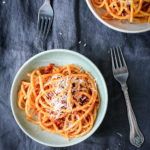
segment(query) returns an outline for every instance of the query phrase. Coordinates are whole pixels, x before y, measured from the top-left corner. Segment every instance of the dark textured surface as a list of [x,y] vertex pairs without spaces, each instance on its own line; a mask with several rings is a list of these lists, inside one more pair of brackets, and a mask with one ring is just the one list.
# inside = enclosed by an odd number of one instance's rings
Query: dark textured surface
[[[123,47],[123,51],[127,62],[130,73],[130,77],[128,83],[131,101],[140,127],[145,137],[145,143],[139,150],[150,150],[150,67],[150,32],[135,35],[133,34],[125,34],[114,31],[106,27],[97,21],[88,9],[84,0],[52,0],[52,6],[54,10],[54,19],[51,33],[50,33],[46,44],[47,49],[58,48],[65,48],[80,52],[92,60],[99,68],[105,77],[109,93],[109,104],[107,114],[100,128],[96,131],[94,135],[89,138],[85,141],[77,145],[62,149],[71,150],[83,149],[90,150],[135,150],[137,149],[129,144],[129,127],[127,117],[125,102],[119,84],[114,79],[112,75],[110,59],[108,49],[113,46],[120,45]],[[5,0],[4,2],[0,0],[0,150],[47,150],[54,149],[39,144],[27,137],[18,127],[12,115],[10,104],[10,97],[9,99],[11,85],[14,77],[21,65],[28,59],[39,52],[41,52],[34,47],[33,41],[35,40],[36,30],[37,12],[43,1],[44,0]]]

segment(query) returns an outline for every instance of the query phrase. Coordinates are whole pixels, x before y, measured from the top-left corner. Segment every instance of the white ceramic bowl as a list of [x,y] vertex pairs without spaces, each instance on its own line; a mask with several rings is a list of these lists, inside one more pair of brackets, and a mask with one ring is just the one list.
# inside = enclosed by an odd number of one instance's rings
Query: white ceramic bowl
[[91,0],[86,0],[86,2],[89,8],[95,17],[101,22],[105,25],[112,29],[120,32],[129,33],[139,33],[143,32],[150,31],[150,24],[146,23],[138,24],[122,23],[120,21],[112,20],[105,20],[101,18],[101,14],[103,10],[94,8],[91,2]]
[[[100,125],[101,124],[106,112],[108,100],[108,97],[106,85],[102,75],[98,69],[89,59],[82,55],[76,52],[71,51],[69,50],[55,49],[53,50],[49,50],[38,54],[31,58],[26,62],[24,64],[17,73],[15,77],[12,85],[10,98],[12,111],[15,119],[20,128],[31,138],[36,141],[40,143],[48,146],[59,147],[64,147],[76,144],[84,140],[93,134]],[[85,70],[89,71],[97,81],[97,83],[100,93],[101,100],[101,104],[99,109],[97,118],[95,123],[92,129],[89,133],[84,136],[77,138],[76,138],[69,140],[69,141],[61,136],[44,131],[38,126],[34,124],[33,124],[26,120],[24,112],[20,110],[17,106],[17,97],[18,89],[20,88],[20,84],[22,80],[26,79],[26,74],[36,68],[40,66],[44,66],[50,64],[48,63],[52,63],[60,65],[70,64],[74,64],[82,66]]]

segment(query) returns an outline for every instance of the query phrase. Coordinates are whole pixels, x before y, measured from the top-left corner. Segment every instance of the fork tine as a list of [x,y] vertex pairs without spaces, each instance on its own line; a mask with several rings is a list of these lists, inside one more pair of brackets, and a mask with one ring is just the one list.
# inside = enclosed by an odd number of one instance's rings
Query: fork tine
[[121,48],[119,46],[119,49],[121,56],[123,64],[123,66],[127,67],[123,54]]
[[50,30],[52,19],[50,18],[49,17],[48,22],[47,31],[45,35],[45,37],[46,39]]
[[119,66],[122,67],[122,64],[119,52],[120,47],[116,47],[117,54],[119,61]]
[[45,35],[47,31],[48,24],[48,20],[47,17],[45,17],[44,22],[43,37],[45,40]]
[[117,49],[113,48],[114,60],[115,60],[116,68],[118,68],[118,63],[116,54],[116,50]]
[[41,22],[40,23],[40,18],[38,16],[38,21],[37,26],[38,32],[40,30]]
[[111,55],[112,67],[113,71],[115,68],[113,55],[113,52],[112,51],[113,51],[111,47],[110,51],[111,50]]
[[40,23],[39,32],[41,35],[42,33],[44,22],[44,18],[42,16],[39,20]]

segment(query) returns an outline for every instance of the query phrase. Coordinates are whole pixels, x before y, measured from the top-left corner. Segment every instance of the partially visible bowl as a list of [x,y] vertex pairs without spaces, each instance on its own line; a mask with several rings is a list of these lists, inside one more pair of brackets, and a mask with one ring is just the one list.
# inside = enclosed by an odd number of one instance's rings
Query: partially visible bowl
[[[17,73],[15,77],[12,85],[10,98],[12,111],[15,119],[20,128],[31,138],[36,141],[40,143],[48,146],[59,147],[64,147],[76,144],[84,140],[93,134],[100,125],[101,124],[106,112],[108,100],[108,95],[106,85],[104,79],[102,75],[98,69],[89,59],[82,55],[76,52],[71,51],[62,49],[53,49],[55,50],[51,50],[45,51],[36,55],[31,58],[26,62],[24,64]],[[18,90],[20,86],[21,81],[25,79],[27,73],[40,66],[44,66],[50,64],[48,63],[52,63],[60,65],[71,64],[75,64],[80,66],[84,69],[90,72],[97,81],[98,88],[100,92],[101,104],[98,112],[96,121],[91,131],[85,135],[81,137],[68,140],[65,139],[61,136],[44,131],[38,126],[27,121],[24,112],[21,111],[17,106],[17,96]]]
[[94,8],[94,7],[91,2],[91,0],[86,0],[86,2],[89,8],[95,17],[101,22],[108,27],[112,29],[120,32],[129,33],[140,33],[148,31],[150,31],[150,24],[148,23],[135,24],[127,23],[128,22],[123,23],[119,21],[115,20],[105,20],[101,18],[101,15],[103,11],[102,9],[98,9]]

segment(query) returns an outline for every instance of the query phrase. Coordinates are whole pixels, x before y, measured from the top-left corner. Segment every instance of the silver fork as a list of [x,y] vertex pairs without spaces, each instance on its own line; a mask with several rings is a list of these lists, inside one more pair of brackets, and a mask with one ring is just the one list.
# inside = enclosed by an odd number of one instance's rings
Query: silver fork
[[38,14],[38,29],[39,35],[43,40],[47,40],[46,39],[50,30],[51,24],[52,24],[53,16],[53,12],[52,8],[50,4],[50,1],[49,0],[45,0],[44,4],[40,7]]
[[143,144],[144,140],[144,137],[139,128],[137,123],[136,118],[133,111],[130,100],[128,92],[128,88],[126,82],[129,75],[127,66],[125,61],[120,47],[115,47],[117,48],[111,48],[111,52],[112,66],[113,74],[115,79],[121,84],[122,90],[124,94],[125,99],[127,108],[128,117],[130,129],[130,140],[131,144],[137,147],[139,147]]

